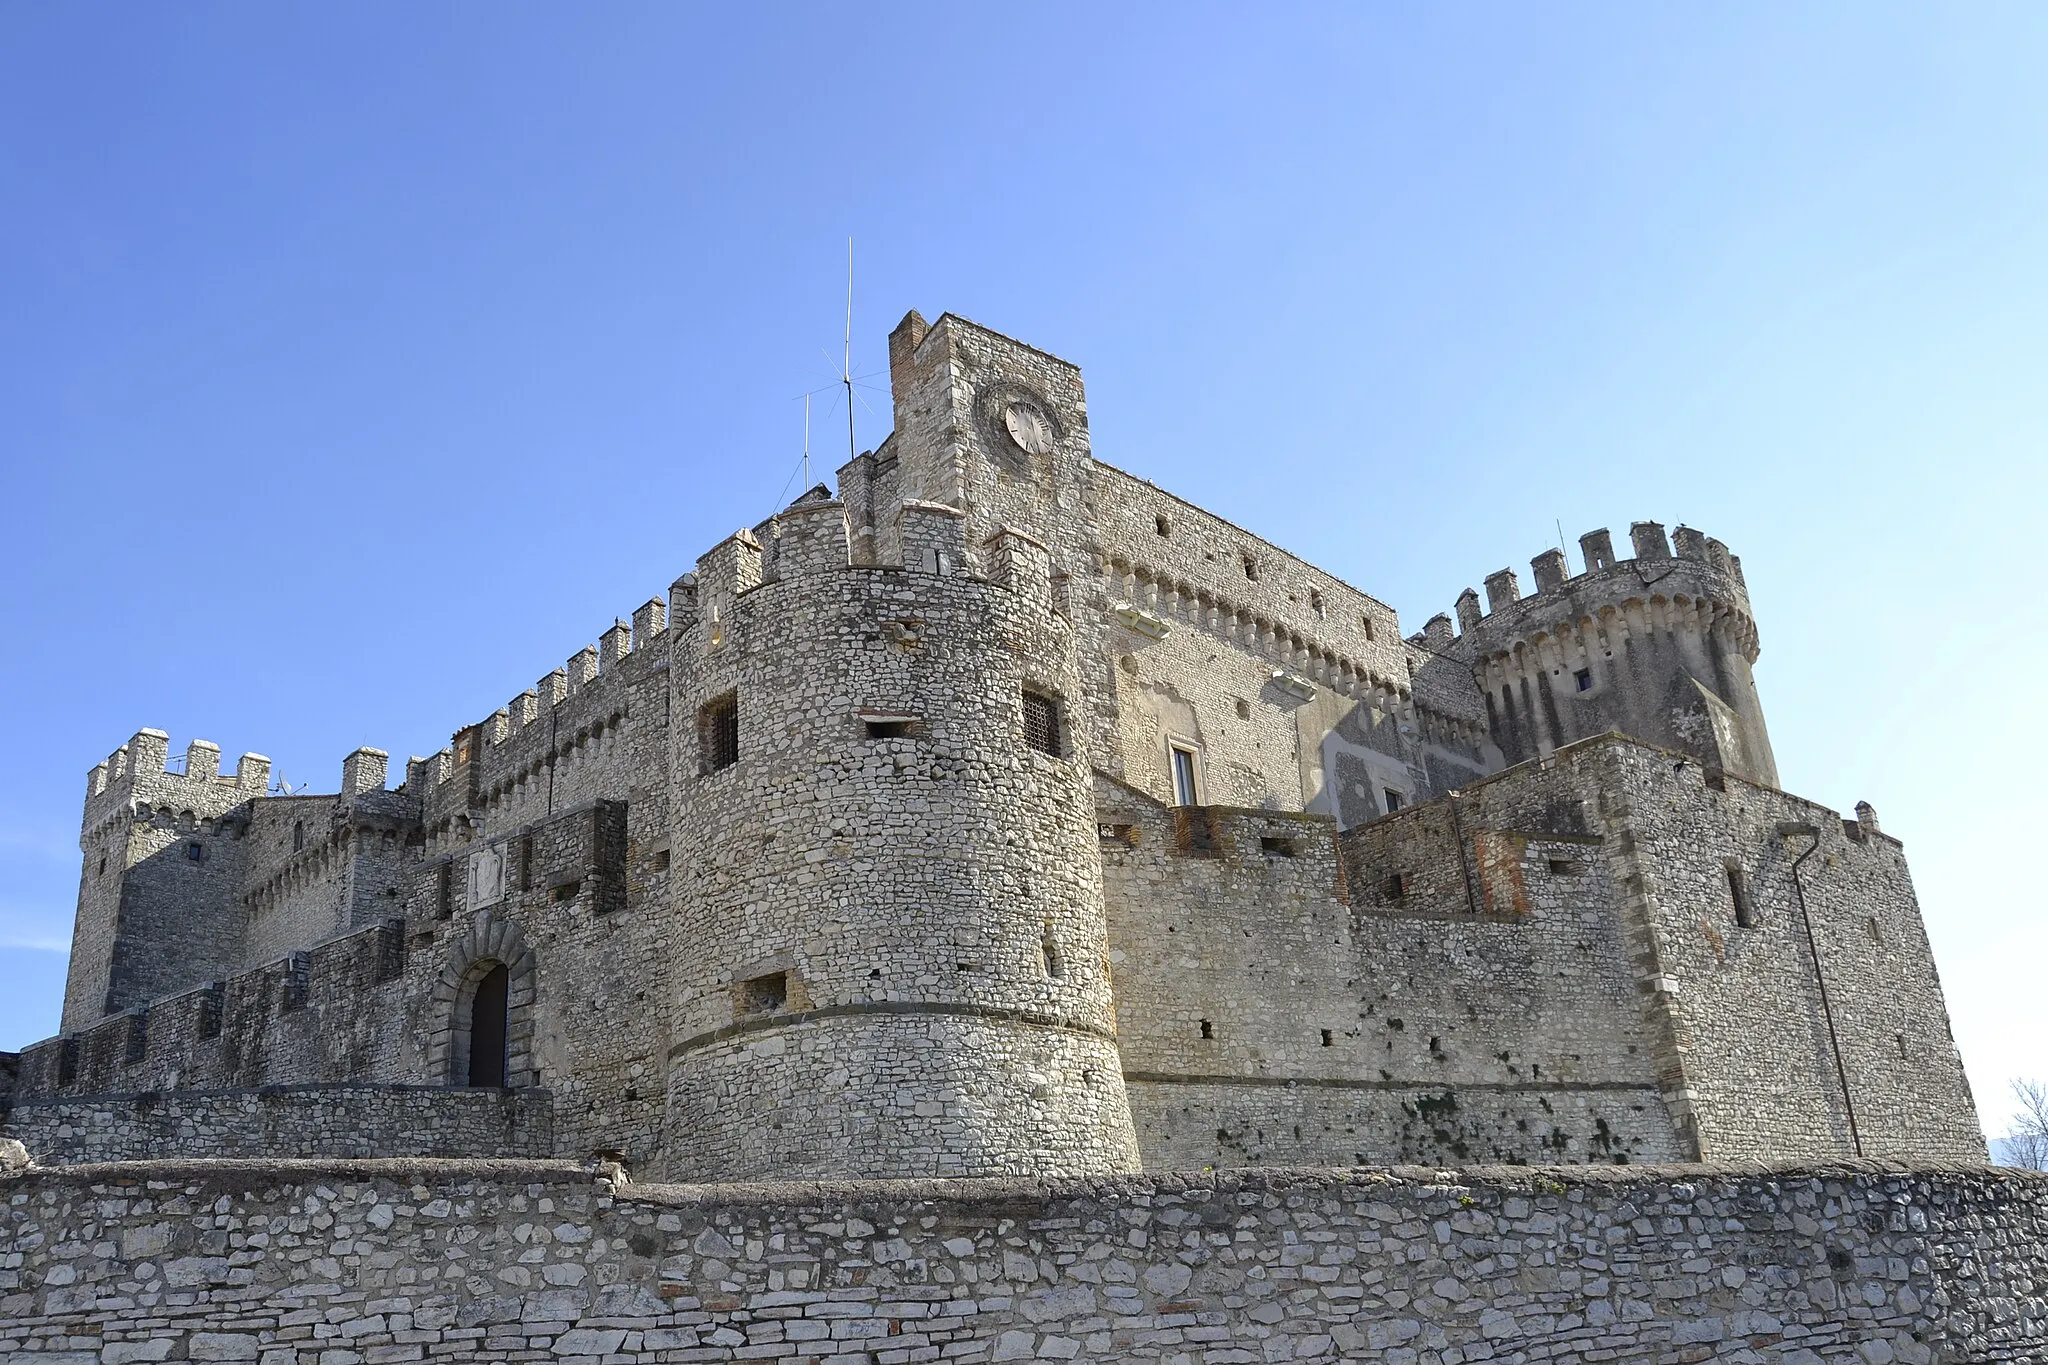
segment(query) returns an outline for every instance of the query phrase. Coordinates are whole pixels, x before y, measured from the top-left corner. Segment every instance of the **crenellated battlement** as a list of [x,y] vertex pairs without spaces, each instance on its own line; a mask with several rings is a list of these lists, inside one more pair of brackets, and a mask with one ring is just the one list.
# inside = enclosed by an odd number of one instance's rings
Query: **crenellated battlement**
[[1739,560],[1720,541],[1683,525],[1668,537],[1661,523],[1643,521],[1630,526],[1631,558],[1617,558],[1608,529],[1592,530],[1579,539],[1586,569],[1573,577],[1562,549],[1548,549],[1530,561],[1537,592],[1524,597],[1517,573],[1505,568],[1485,577],[1486,607],[1470,587],[1457,598],[1458,634],[1449,638],[1449,622],[1438,617],[1423,634],[1430,647],[1469,666],[1485,700],[1492,737],[1510,763],[1541,755],[1608,728],[1697,756],[1707,766],[1775,786],[1776,770],[1751,672],[1760,648]]
[[1584,621],[1639,609],[1648,628],[1728,630],[1753,662],[1758,647],[1740,562],[1721,541],[1681,525],[1668,539],[1661,523],[1636,522],[1629,531],[1633,557],[1616,558],[1610,531],[1602,527],[1579,537],[1585,570],[1573,576],[1563,549],[1547,549],[1529,561],[1536,591],[1524,596],[1519,575],[1508,567],[1486,576],[1484,608],[1477,592],[1469,587],[1456,600],[1457,634],[1451,635],[1449,616],[1433,617],[1422,638],[1438,652],[1456,651],[1473,662]]
[[267,794],[271,759],[256,753],[242,754],[232,775],[221,773],[221,749],[211,741],[194,739],[187,746],[180,771],[170,768],[169,736],[162,730],[144,728],[89,772],[82,827],[87,832],[98,828],[113,814],[139,801],[155,806],[188,807],[201,818],[214,818],[238,803]]

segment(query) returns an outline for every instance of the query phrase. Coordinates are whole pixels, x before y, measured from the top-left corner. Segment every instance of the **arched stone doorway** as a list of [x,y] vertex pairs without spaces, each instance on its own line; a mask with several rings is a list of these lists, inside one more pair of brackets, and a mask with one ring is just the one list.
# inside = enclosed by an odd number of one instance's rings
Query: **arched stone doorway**
[[532,1058],[535,959],[517,925],[484,912],[471,932],[450,945],[449,957],[434,990],[435,1028],[428,1041],[428,1067],[441,1083],[459,1086],[523,1087],[539,1084]]

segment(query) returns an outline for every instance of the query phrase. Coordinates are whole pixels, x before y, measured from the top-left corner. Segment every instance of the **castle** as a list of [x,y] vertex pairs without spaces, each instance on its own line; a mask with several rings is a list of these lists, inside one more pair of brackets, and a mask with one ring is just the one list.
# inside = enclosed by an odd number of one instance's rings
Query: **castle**
[[1984,1162],[1985,1152],[1901,849],[1865,805],[1850,818],[1781,790],[1751,668],[1759,650],[1739,559],[1700,532],[1638,522],[1621,556],[1604,530],[1534,559],[1532,594],[1506,569],[1405,637],[1392,608],[1250,533],[1093,458],[1077,368],[959,317],[909,314],[889,337],[894,433],[764,524],[729,536],[667,590],[393,782],[381,751],[349,754],[335,795],[271,794],[267,760],[192,741],[173,772],[165,733],[144,729],[90,773],[81,832],[83,866],[61,1034],[0,1065],[6,1129],[44,1164],[190,1156],[578,1158],[599,1154],[656,1179],[1097,1175],[1229,1167],[1817,1161]]

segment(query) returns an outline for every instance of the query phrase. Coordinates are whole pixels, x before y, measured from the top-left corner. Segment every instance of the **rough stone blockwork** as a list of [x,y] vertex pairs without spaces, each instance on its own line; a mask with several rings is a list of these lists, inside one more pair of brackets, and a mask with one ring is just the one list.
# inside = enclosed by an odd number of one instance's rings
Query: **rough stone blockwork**
[[1198,1363],[1369,1360],[1405,1365],[1548,1360],[1866,1362],[2035,1361],[2048,1354],[2048,1178],[2022,1172],[1849,1165],[1782,1170],[1685,1168],[1238,1172],[1077,1180],[677,1186],[615,1185],[616,1170],[547,1162],[379,1162],[141,1163],[28,1171],[3,1182],[6,1258],[0,1261],[0,1350],[8,1361],[74,1365],[176,1359],[331,1365],[434,1359],[843,1362],[1061,1360]]
[[46,1164],[147,1160],[168,1149],[194,1158],[258,1158],[281,1152],[337,1157],[551,1156],[554,1142],[551,1096],[544,1090],[459,1089],[365,1084],[288,1087],[212,1092],[162,1092],[22,1102],[7,1115],[6,1132]]

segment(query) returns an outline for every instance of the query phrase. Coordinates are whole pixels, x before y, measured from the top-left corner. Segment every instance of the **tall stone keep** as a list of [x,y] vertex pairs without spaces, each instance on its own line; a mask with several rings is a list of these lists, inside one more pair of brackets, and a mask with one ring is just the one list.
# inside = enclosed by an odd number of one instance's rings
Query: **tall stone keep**
[[[834,500],[797,505],[772,525],[774,573],[755,585],[762,549],[738,536],[699,561],[697,621],[681,622],[672,647],[679,992],[667,1092],[669,1166],[689,1178],[1013,1174],[1135,1170],[1139,1161],[1114,1036],[1106,971],[1104,910],[1085,734],[1068,719],[1080,690],[1071,625],[1052,610],[1047,550],[1025,533],[1001,529],[970,548],[971,519],[955,506],[904,502],[889,540],[901,546],[902,564],[852,565],[844,507]],[[985,575],[968,576],[970,549]]]

